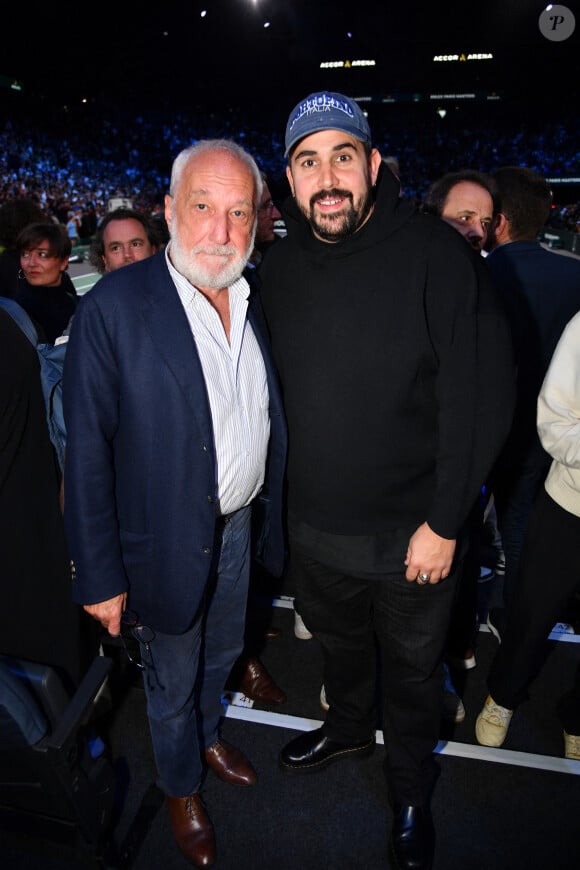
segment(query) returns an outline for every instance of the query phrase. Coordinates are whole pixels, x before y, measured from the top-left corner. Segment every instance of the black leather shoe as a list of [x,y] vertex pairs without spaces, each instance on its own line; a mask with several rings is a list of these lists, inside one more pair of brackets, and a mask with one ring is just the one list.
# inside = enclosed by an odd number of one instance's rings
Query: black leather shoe
[[393,810],[394,818],[390,844],[394,867],[398,870],[429,870],[432,866],[434,847],[434,832],[430,812],[422,807],[404,806],[396,804]]
[[285,770],[300,771],[313,771],[318,770],[335,761],[353,757],[359,758],[369,756],[375,750],[375,736],[361,743],[351,744],[343,744],[326,737],[321,728],[313,731],[303,733],[286,745],[281,751],[279,757],[280,766]]

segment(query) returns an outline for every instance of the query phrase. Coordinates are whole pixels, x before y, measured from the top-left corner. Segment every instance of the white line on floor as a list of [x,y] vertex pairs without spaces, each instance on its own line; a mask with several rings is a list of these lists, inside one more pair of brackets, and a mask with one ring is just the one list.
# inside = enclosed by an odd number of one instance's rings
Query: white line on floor
[[[569,759],[486,747],[449,741],[439,741],[434,753],[449,756],[543,770],[580,776],[580,762]],[[228,706],[226,710],[227,717],[262,725],[300,731],[314,730],[321,727],[323,721],[259,710],[246,706],[236,706],[234,694],[234,703]],[[383,745],[383,731],[376,731],[377,744]],[[244,705],[248,702],[244,697]]]

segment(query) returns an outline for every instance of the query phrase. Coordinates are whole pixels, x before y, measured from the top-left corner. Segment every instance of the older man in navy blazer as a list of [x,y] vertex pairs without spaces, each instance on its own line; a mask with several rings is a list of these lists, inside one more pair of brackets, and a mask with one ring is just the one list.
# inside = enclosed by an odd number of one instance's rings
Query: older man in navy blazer
[[254,160],[234,142],[208,139],[185,150],[175,159],[165,213],[172,237],[165,251],[105,276],[81,302],[72,327],[64,378],[67,448],[65,482],[65,524],[75,568],[74,598],[111,633],[118,636],[128,613],[147,642],[142,644],[149,723],[159,776],[177,845],[194,866],[209,866],[215,859],[214,831],[199,794],[205,763],[225,781],[247,786],[255,783],[256,773],[240,751],[219,737],[223,686],[242,647],[249,571],[252,509],[259,518],[256,556],[273,575],[283,567],[282,494],[287,437],[277,381],[261,321],[259,306],[242,274],[253,247],[262,180]]

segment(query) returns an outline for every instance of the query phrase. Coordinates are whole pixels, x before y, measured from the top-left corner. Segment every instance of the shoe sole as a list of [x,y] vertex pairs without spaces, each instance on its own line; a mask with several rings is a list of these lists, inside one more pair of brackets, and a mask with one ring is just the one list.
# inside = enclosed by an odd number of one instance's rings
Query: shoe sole
[[291,773],[311,773],[322,769],[337,761],[344,760],[349,758],[360,759],[368,757],[373,754],[376,746],[374,737],[370,743],[357,748],[350,748],[346,747],[344,750],[335,753],[321,761],[307,764],[292,764],[286,762],[279,756],[279,766],[283,771]]

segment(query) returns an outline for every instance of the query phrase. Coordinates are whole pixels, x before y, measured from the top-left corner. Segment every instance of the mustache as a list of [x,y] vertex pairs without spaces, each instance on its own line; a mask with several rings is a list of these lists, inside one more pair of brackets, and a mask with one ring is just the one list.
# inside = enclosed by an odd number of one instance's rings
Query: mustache
[[238,251],[236,247],[232,245],[208,245],[200,244],[193,247],[191,250],[192,255],[204,254],[214,256],[228,256],[237,255]]
[[353,199],[351,191],[334,188],[329,190],[323,190],[316,193],[310,198],[310,206],[313,207],[317,201],[330,198],[336,198],[349,199],[352,204]]

